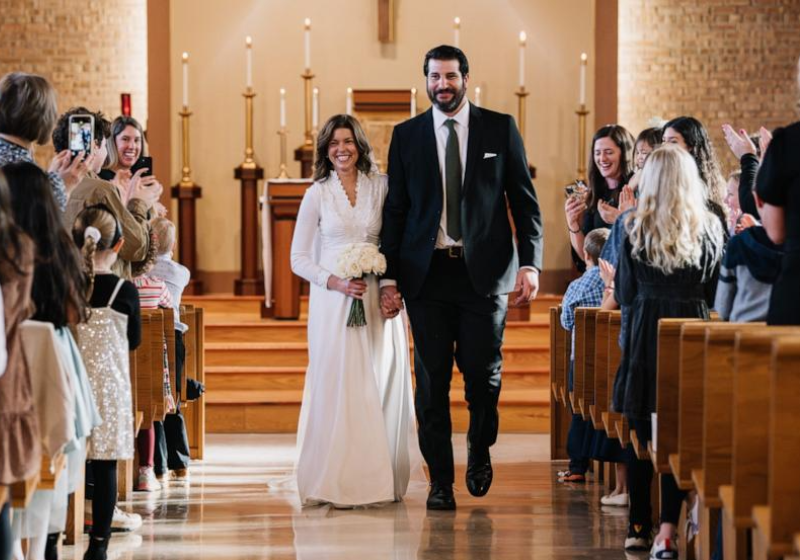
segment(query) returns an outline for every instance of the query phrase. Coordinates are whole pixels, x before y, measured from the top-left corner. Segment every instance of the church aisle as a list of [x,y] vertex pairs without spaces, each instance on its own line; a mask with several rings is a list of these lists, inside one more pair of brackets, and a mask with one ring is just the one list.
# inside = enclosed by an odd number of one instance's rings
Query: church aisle
[[[494,449],[495,482],[487,498],[472,498],[460,484],[456,486],[457,512],[425,512],[426,489],[419,483],[411,490],[405,503],[366,510],[333,510],[326,507],[301,510],[289,475],[294,459],[294,435],[210,435],[205,462],[193,464],[191,488],[172,487],[159,494],[136,493],[131,508],[143,516],[145,523],[137,535],[114,534],[108,559],[299,559],[303,560],[410,559],[430,560],[624,558],[621,546],[626,532],[626,509],[601,508],[599,501],[601,487],[592,484],[565,486],[554,482],[556,468],[547,461],[548,435],[502,435]],[[457,480],[462,481],[465,458],[463,434],[456,443]],[[84,544],[79,549],[66,546],[63,558],[81,558]]]

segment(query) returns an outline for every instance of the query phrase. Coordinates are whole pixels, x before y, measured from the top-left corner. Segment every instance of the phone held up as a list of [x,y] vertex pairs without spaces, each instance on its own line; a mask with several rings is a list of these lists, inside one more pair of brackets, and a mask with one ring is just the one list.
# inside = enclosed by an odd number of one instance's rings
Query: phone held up
[[584,198],[588,191],[587,185],[581,180],[576,180],[575,182],[564,187],[565,192],[565,196],[569,198]]
[[94,143],[94,116],[87,114],[75,114],[70,116],[68,122],[69,136],[68,145],[73,158],[80,152],[84,152],[84,157],[91,153]]
[[141,169],[147,170],[141,175],[145,176],[149,176],[153,175],[153,162],[151,156],[140,156],[137,160],[133,165],[130,170],[132,175]]

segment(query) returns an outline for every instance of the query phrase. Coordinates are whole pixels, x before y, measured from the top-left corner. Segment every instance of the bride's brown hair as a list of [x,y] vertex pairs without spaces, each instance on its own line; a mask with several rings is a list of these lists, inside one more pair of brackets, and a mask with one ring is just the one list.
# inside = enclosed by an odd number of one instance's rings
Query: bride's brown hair
[[319,134],[316,147],[316,160],[313,177],[315,181],[322,181],[327,179],[334,167],[328,156],[328,148],[337,129],[347,129],[351,131],[354,137],[358,154],[358,160],[355,168],[368,175],[373,169],[373,164],[371,156],[372,150],[366,135],[358,120],[349,115],[339,114],[330,118],[324,125]]

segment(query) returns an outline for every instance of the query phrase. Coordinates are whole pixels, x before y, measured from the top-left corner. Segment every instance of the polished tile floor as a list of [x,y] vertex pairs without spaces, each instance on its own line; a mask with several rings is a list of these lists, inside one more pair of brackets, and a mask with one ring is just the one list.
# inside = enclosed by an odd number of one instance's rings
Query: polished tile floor
[[[420,482],[411,490],[404,503],[369,509],[338,511],[325,507],[300,509],[290,477],[294,456],[294,436],[264,435],[209,436],[206,460],[193,464],[190,488],[172,487],[158,494],[138,494],[127,507],[144,516],[145,524],[135,535],[114,535],[109,558],[132,559],[291,559],[312,560],[403,559],[436,560],[625,558],[621,548],[626,528],[626,510],[618,508],[600,508],[600,485],[563,485],[554,482],[556,467],[548,462],[549,436],[502,436],[493,450],[496,481],[487,497],[472,498],[460,483],[456,488],[458,512],[425,512],[426,489]],[[456,436],[457,479],[462,480],[465,457],[463,436]],[[64,558],[81,558],[83,546],[65,548]]]

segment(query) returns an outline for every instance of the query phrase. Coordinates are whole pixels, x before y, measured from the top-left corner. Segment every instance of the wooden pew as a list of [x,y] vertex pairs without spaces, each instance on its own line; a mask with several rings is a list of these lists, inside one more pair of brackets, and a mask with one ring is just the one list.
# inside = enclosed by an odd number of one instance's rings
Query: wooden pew
[[[190,327],[184,337],[184,343],[186,350],[184,379],[191,378],[205,384],[204,367],[204,340],[205,334],[203,309],[190,306],[186,306],[186,313],[184,322]],[[205,397],[201,396],[198,400],[186,403],[185,418],[190,449],[191,458],[202,460],[204,456],[205,438]],[[185,382],[182,394],[185,395]]]
[[594,393],[593,404],[589,405],[590,415],[594,428],[598,430],[604,430],[603,416],[608,410],[608,379],[609,347],[610,343],[617,344],[617,340],[610,341],[609,329],[612,311],[598,311],[596,316],[595,337],[594,380]]
[[583,340],[583,357],[582,378],[580,382],[580,391],[576,391],[578,403],[578,408],[584,420],[591,421],[590,407],[595,401],[594,389],[595,363],[596,323],[597,314],[600,308],[585,308],[583,327],[584,331]]
[[766,420],[769,414],[771,360],[765,358],[771,354],[773,340],[778,336],[800,334],[800,328],[782,327],[770,327],[756,330],[739,332],[736,336],[732,393],[732,433],[730,483],[720,485],[719,493],[723,507],[722,517],[725,558],[745,559],[749,553],[748,534],[753,525],[752,510],[755,505],[767,503],[767,476],[766,461],[769,451],[768,443],[769,427]]
[[[621,349],[619,345],[619,340],[621,325],[621,311],[612,311],[609,316],[608,337],[608,346],[607,353],[608,357],[606,374],[608,390],[606,404],[606,411],[601,415],[607,434],[610,438],[619,439],[623,445],[627,445],[627,422],[621,414],[613,411],[613,389],[616,376],[621,360]],[[621,429],[622,435],[617,430],[618,425]]]
[[800,336],[776,338],[772,343],[771,380],[770,392],[768,478],[767,505],[753,507],[753,517],[755,524],[753,543],[754,560],[780,557],[792,554],[794,534],[800,530],[800,518],[797,513],[800,502],[800,479],[793,475],[800,452],[800,414],[797,407],[800,396]]
[[570,417],[566,408],[563,404],[563,385],[559,385],[565,378],[566,373],[564,369],[567,363],[564,355],[565,341],[570,334],[562,328],[560,323],[561,305],[549,308],[550,342],[551,353],[550,374],[551,397],[550,402],[550,444],[551,460],[563,460],[568,459],[566,444],[570,421]]
[[582,395],[584,374],[583,369],[585,361],[584,350],[585,323],[586,321],[586,308],[576,308],[574,312],[575,321],[574,326],[574,353],[573,376],[573,383],[572,390],[569,391],[569,401],[573,412],[580,415],[578,395]]

